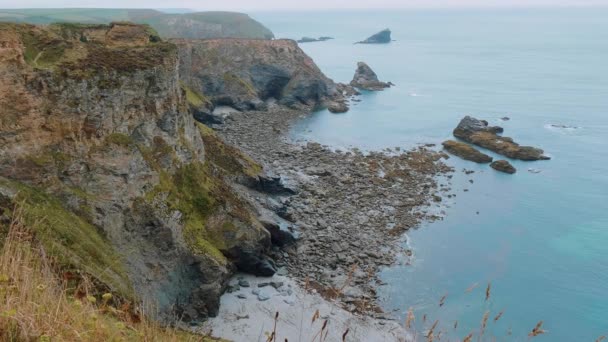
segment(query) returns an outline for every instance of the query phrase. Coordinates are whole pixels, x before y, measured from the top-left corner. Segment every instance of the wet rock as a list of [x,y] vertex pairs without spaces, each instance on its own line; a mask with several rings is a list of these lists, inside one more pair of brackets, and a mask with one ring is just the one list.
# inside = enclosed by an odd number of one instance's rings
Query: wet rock
[[509,162],[505,160],[498,160],[490,164],[491,167],[496,170],[502,172],[510,174],[512,174],[516,173],[516,169]]
[[337,102],[337,101],[329,104],[328,109],[331,113],[344,113],[348,111],[350,109],[349,108],[346,102]]
[[240,271],[258,276],[270,277],[275,274],[276,268],[273,262],[268,257],[260,255],[261,254],[250,252],[241,252],[235,264]]
[[295,236],[287,230],[281,228],[281,227],[278,223],[267,218],[261,218],[260,223],[270,232],[272,244],[279,247],[285,247],[294,244],[296,240]]
[[481,152],[467,144],[462,142],[451,140],[449,140],[442,143],[443,146],[446,151],[463,159],[471,161],[478,163],[488,163],[492,162],[493,158]]
[[391,87],[391,83],[381,82],[378,78],[376,74],[366,63],[362,62],[358,62],[356,71],[352,81],[350,83],[351,86],[365,90],[376,91]]
[[467,116],[461,120],[459,124],[453,132],[454,136],[467,142],[490,150],[513,159],[517,159],[529,161],[538,160],[546,160],[551,158],[544,155],[544,150],[529,146],[521,146],[514,142],[512,138],[496,135],[503,132],[503,128],[496,126],[489,126],[486,120],[480,120]]
[[391,31],[387,28],[373,35],[362,41],[355,43],[358,44],[384,44],[389,43],[392,41],[391,36]]

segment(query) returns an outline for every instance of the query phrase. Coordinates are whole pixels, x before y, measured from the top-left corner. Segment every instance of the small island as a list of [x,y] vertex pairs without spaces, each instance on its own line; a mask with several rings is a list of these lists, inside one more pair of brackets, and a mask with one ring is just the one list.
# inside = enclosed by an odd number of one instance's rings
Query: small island
[[355,43],[356,44],[384,44],[389,43],[392,41],[390,28],[389,30],[388,28],[377,33],[362,41]]

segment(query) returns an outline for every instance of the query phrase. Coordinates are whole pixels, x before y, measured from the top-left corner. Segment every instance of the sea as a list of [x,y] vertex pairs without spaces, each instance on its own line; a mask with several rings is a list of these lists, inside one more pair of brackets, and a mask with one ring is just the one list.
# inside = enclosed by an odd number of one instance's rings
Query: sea
[[[415,316],[411,329],[423,341],[425,332],[438,320],[436,332],[442,331],[441,340],[459,340],[474,332],[473,341],[529,341],[529,334],[541,320],[544,333],[532,338],[536,341],[593,341],[608,333],[608,8],[538,8],[530,9],[484,9],[294,12],[252,13],[253,17],[268,26],[278,38],[291,38],[331,36],[333,41],[299,44],[327,76],[338,82],[350,82],[358,61],[365,61],[375,70],[381,80],[394,82],[395,86],[382,92],[364,92],[348,113],[334,115],[323,109],[295,124],[290,135],[296,141],[315,141],[340,149],[357,148],[367,151],[398,147],[411,149],[421,144],[438,144],[452,138],[452,130],[466,114],[504,127],[504,133],[522,144],[543,148],[552,160],[531,162],[509,160],[519,170],[513,175],[502,174],[484,166],[453,157],[445,162],[456,169],[450,186],[456,197],[443,199],[444,220],[425,223],[407,233],[407,244],[415,254],[409,265],[403,263],[383,269],[380,277],[387,284],[379,287],[383,308],[404,322],[410,308]],[[382,45],[352,44],[388,27],[395,41]],[[463,169],[476,171],[467,176]]]

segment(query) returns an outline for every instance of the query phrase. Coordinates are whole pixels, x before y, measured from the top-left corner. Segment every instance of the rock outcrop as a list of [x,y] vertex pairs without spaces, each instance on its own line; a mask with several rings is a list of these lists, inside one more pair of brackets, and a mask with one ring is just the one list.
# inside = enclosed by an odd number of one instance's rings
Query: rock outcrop
[[498,160],[491,163],[490,166],[494,169],[501,172],[509,174],[512,174],[516,173],[516,168],[511,165],[508,161],[504,160]]
[[378,91],[389,87],[393,84],[389,82],[380,82],[376,74],[366,63],[362,62],[358,62],[356,71],[352,81],[350,83],[351,86],[362,89],[372,91]]
[[362,41],[355,43],[358,44],[384,44],[389,43],[392,41],[391,36],[391,32],[389,29],[385,29],[373,35]]
[[452,140],[449,140],[442,143],[443,146],[446,151],[463,159],[471,161],[478,163],[488,163],[492,162],[493,158],[481,152],[476,149],[465,143]]
[[275,99],[278,104],[294,108],[326,106],[334,102],[344,102],[344,97],[337,89],[336,84],[322,73],[312,60],[300,49],[294,40],[247,40],[231,39],[229,40],[205,40],[201,41],[181,40],[173,40],[179,48],[180,60],[180,72],[184,85],[198,98],[199,109],[204,111],[219,105],[226,105],[241,110],[264,110],[269,99]]
[[179,55],[177,47],[150,35],[148,27],[128,24],[102,26],[56,25],[45,28],[27,25],[0,24],[0,202],[22,202],[27,219],[36,227],[48,252],[65,268],[79,270],[119,296],[129,299],[142,299],[154,306],[159,318],[168,321],[178,317],[185,321],[196,321],[216,313],[228,277],[237,269],[261,275],[271,274],[275,268],[264,255],[270,244],[270,234],[257,219],[251,207],[233,191],[229,180],[240,177],[257,177],[261,169],[252,161],[210,139],[208,129],[194,121],[187,104],[189,95],[183,88],[179,73]]
[[514,142],[512,138],[497,135],[503,132],[503,128],[496,126],[489,126],[488,121],[480,120],[467,116],[461,120],[459,124],[453,132],[454,136],[467,142],[490,150],[497,153],[513,159],[517,159],[529,161],[538,160],[546,160],[551,159],[544,155],[544,151],[538,148],[527,146],[521,146]]
[[304,43],[317,42],[321,42],[334,39],[334,38],[326,36],[324,36],[317,38],[307,37],[303,37],[299,40],[296,41],[299,43]]

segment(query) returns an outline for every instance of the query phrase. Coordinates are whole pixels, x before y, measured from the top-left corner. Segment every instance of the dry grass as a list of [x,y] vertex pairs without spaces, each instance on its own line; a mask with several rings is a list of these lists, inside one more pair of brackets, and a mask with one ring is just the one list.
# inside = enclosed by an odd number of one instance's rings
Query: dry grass
[[43,249],[37,242],[33,233],[23,222],[20,209],[16,208],[0,253],[0,341],[74,341],[78,340],[89,341],[211,341],[211,339],[168,328],[164,328],[142,319],[126,306],[119,308],[113,308],[114,297],[108,293],[98,298],[86,293],[87,286],[79,287],[80,296],[69,295],[64,284],[54,271]]

